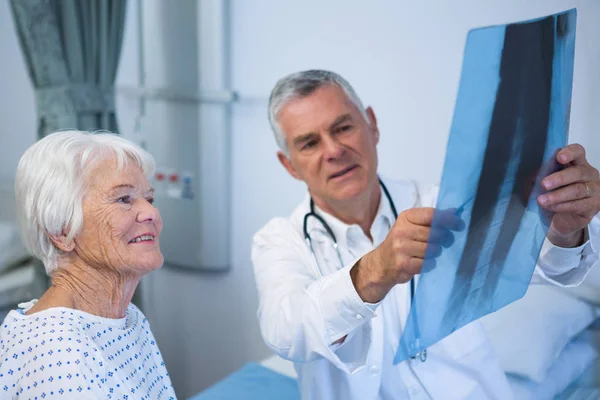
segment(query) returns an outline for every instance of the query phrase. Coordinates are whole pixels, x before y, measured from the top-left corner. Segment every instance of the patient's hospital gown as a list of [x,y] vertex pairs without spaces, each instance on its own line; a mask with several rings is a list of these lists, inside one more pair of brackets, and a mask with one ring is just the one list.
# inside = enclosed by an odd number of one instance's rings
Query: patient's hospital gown
[[140,399],[176,399],[167,370],[146,318],[135,305],[130,304],[124,318],[118,319],[103,318],[69,308],[52,308],[30,315],[22,313],[35,303],[31,302],[26,305],[24,310],[12,310],[0,326],[0,399]]

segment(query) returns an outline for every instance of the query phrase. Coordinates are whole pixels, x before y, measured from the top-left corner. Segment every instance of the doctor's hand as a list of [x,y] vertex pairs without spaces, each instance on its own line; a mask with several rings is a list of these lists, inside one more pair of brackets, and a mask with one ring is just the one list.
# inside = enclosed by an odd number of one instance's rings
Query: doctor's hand
[[557,154],[557,161],[566,168],[550,175],[542,180],[542,185],[548,192],[538,197],[538,202],[542,207],[555,213],[550,227],[547,234],[548,239],[556,246],[565,247],[575,247],[583,244],[584,230],[593,218],[600,210],[600,178],[598,170],[590,165],[586,159],[585,150],[580,144],[572,144],[560,150]]
[[441,254],[442,248],[450,246],[455,241],[451,230],[459,230],[464,224],[452,211],[439,211],[443,228],[432,228],[435,208],[414,208],[401,212],[384,241],[375,249],[361,258],[350,271],[353,284],[362,300],[369,303],[376,303],[382,300],[393,286],[410,281],[413,276],[420,273],[425,259],[430,259],[433,264],[434,259]]

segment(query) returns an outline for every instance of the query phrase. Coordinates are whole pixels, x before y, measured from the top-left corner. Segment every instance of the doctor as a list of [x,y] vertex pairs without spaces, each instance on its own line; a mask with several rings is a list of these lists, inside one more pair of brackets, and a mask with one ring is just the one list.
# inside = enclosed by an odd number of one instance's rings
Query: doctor
[[[462,399],[513,398],[505,376],[478,322],[469,324],[428,349],[427,354],[396,365],[392,362],[409,310],[415,275],[420,273],[429,234],[447,245],[452,236],[446,231],[431,231],[437,189],[405,181],[380,181],[377,174],[379,132],[373,108],[365,108],[348,82],[333,72],[313,70],[293,74],[280,80],[270,95],[269,116],[280,150],[278,160],[292,176],[307,183],[308,195],[288,218],[274,218],[254,236],[252,255],[260,302],[258,314],[263,337],[269,347],[282,357],[295,363],[303,399]],[[598,232],[600,228],[600,184],[598,171],[588,164],[582,146],[570,144],[557,154],[558,161],[568,167],[546,178],[543,183],[551,192],[537,199],[541,205],[556,212],[538,262],[537,275],[561,285],[578,284],[598,260]],[[450,219],[448,230],[461,228]]]

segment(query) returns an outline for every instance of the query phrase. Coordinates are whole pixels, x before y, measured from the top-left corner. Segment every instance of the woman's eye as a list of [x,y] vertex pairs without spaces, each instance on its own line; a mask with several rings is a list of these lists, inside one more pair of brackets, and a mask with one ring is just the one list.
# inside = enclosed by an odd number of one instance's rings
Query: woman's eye
[[147,199],[148,203],[153,204],[154,204],[155,200],[154,198],[149,198]]
[[120,203],[125,204],[129,204],[133,201],[132,200],[131,196],[123,196],[118,199],[119,204]]

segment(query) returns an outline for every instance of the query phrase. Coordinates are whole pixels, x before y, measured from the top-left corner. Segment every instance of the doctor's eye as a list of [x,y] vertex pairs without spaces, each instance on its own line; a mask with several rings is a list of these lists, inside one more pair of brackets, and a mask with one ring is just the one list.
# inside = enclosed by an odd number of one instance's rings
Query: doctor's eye
[[341,133],[343,133],[351,130],[352,129],[352,125],[346,125],[339,127],[336,131],[336,132]]
[[311,140],[305,144],[302,148],[302,150],[306,150],[311,148],[315,146],[316,146],[317,142],[316,140]]

